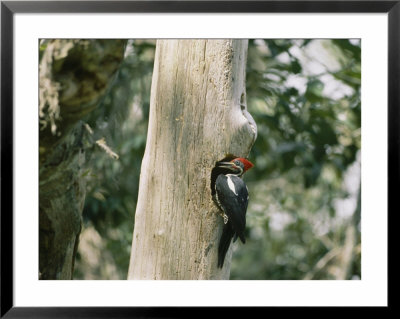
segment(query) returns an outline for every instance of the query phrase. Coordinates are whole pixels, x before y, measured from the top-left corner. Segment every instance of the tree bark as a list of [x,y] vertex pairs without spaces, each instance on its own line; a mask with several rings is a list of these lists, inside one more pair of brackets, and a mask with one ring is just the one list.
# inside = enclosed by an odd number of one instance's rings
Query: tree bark
[[85,162],[85,152],[84,139],[85,129],[81,119],[97,107],[105,93],[124,56],[125,40],[51,40],[41,43],[39,106],[39,121],[40,125],[39,140],[39,279],[72,279],[75,255],[81,228],[81,217],[85,196],[85,182],[82,176],[83,166]]
[[256,137],[257,131],[255,122],[247,111],[245,85],[245,69],[247,54],[247,40],[159,40],[157,43],[152,85],[149,125],[146,149],[142,163],[138,201],[135,218],[135,224],[128,279],[229,279],[231,251],[227,254],[223,270],[217,269],[217,249],[222,230],[223,221],[211,198],[210,181],[211,171],[217,161],[230,154],[244,157],[248,155]]

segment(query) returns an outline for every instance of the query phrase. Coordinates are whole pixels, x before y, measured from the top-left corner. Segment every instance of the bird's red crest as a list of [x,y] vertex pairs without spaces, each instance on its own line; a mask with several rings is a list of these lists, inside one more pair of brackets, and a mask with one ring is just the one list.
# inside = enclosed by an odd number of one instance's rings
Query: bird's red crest
[[240,160],[244,165],[244,171],[246,171],[254,166],[255,165],[246,159],[244,158],[237,158],[237,160]]

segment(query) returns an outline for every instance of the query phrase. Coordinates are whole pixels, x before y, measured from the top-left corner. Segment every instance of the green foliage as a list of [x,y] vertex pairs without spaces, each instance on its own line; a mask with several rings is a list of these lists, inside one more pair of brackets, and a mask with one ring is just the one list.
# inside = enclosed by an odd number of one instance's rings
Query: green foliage
[[[272,173],[281,174],[289,170],[298,168],[302,170],[302,178],[306,188],[315,185],[324,165],[330,165],[335,169],[335,173],[340,176],[348,165],[354,162],[357,151],[360,147],[360,61],[356,64],[354,59],[348,58],[338,70],[334,71],[327,69],[322,73],[315,75],[302,71],[302,61],[289,53],[292,47],[299,47],[304,49],[307,45],[297,41],[285,40],[281,45],[281,40],[269,41],[263,43],[267,48],[272,48],[271,52],[261,53],[257,45],[252,41],[249,49],[248,78],[247,90],[249,111],[255,119],[258,127],[259,135],[253,150],[257,160],[261,159],[261,165],[256,166],[256,175],[264,174],[269,177]],[[327,75],[329,83],[333,81],[333,77],[341,81],[341,85],[351,92],[338,98],[332,98],[328,93],[324,92],[326,85],[322,80],[326,81]],[[265,70],[260,69],[249,59],[253,57],[267,66]],[[286,63],[277,61],[278,57],[286,53],[290,57]],[[287,82],[294,76],[297,85],[301,85],[301,90]],[[274,156],[267,161],[261,158],[267,153]],[[349,76],[352,71],[357,76]]]
[[[360,182],[358,156],[361,144],[360,128],[361,118],[360,86],[361,82],[360,43],[356,40],[249,40],[247,75],[247,102],[249,111],[257,122],[258,136],[249,157],[256,165],[245,177],[251,196],[248,212],[246,245],[234,244],[231,279],[336,279],[340,269],[344,268],[342,254],[343,248],[349,241],[347,229],[354,226],[356,230],[354,249],[346,279],[360,278],[360,245],[358,187]],[[128,42],[125,60],[112,88],[99,109],[88,121],[93,130],[93,140],[104,138],[108,146],[120,156],[118,160],[112,159],[97,146],[90,160],[91,168],[84,173],[90,186],[83,215],[85,224],[82,239],[84,243],[94,243],[90,249],[98,249],[99,261],[95,266],[87,264],[88,245],[80,245],[75,278],[108,279],[125,279],[128,268],[141,162],[146,141],[151,79],[155,41],[135,41]]]
[[[233,260],[231,279],[302,279],[310,276],[314,279],[337,279],[332,267],[340,262],[339,256],[346,241],[343,230],[353,225],[352,215],[345,217],[338,210],[338,201],[348,199],[354,204],[357,200],[357,190],[350,195],[344,182],[348,167],[355,162],[360,146],[361,103],[360,98],[361,71],[359,42],[346,40],[250,40],[247,74],[247,86],[248,108],[257,123],[258,136],[250,155],[256,166],[246,176],[251,196],[248,217],[249,239],[245,246],[237,245]],[[352,261],[352,269],[359,269],[348,274],[346,278],[361,277],[359,270],[360,258],[360,253]],[[335,249],[339,253],[330,259],[323,268],[316,271],[317,263]],[[359,175],[355,182],[357,187],[360,182]]]
[[[134,221],[134,215],[138,193],[140,169],[146,141],[151,79],[155,47],[155,41],[134,40],[128,42],[124,61],[110,91],[103,101],[101,106],[86,120],[93,130],[93,140],[99,140],[103,138],[109,147],[118,155],[118,159],[113,159],[102,149],[96,145],[90,159],[90,172],[86,172],[88,184],[88,192],[83,213],[84,227],[90,229],[94,228],[102,240],[97,249],[104,250],[98,253],[109,262],[115,264],[108,272],[104,271],[105,265],[97,265],[97,271],[89,270],[89,265],[84,263],[81,254],[88,254],[80,247],[78,252],[77,269],[75,276],[79,279],[85,279],[85,272],[91,272],[94,279],[126,279],[127,274]],[[89,249],[96,249],[95,244]],[[84,235],[82,240],[87,240]]]

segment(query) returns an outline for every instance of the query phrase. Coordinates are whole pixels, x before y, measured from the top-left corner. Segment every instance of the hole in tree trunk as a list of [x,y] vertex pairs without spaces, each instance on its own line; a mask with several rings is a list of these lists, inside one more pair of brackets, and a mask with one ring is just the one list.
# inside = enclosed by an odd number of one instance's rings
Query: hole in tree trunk
[[224,168],[218,167],[218,163],[223,162],[228,162],[238,157],[232,154],[227,154],[224,158],[216,162],[214,168],[212,169],[211,176],[211,185],[210,183],[211,189],[211,193],[214,198],[215,192],[216,194],[215,187],[215,183],[218,176],[219,175],[225,173],[225,174],[229,172],[230,171]]

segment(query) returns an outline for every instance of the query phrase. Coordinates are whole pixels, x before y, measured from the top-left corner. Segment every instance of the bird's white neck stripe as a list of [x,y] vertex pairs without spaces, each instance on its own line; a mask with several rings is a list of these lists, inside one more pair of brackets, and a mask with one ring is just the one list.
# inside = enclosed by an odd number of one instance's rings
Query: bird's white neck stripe
[[236,195],[238,195],[236,191],[235,186],[231,178],[231,174],[228,174],[226,175],[227,177],[228,186],[232,192]]

